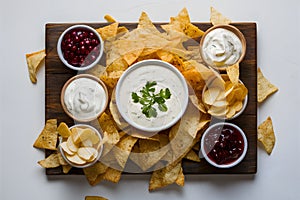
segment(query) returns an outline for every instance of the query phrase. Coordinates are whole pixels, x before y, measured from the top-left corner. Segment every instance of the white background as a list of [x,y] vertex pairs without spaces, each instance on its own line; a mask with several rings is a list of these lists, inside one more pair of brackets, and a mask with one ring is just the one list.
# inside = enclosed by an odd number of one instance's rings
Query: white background
[[[83,200],[85,195],[100,195],[110,199],[154,199],[158,200],[173,199],[250,199],[295,200],[300,198],[300,123],[298,115],[300,99],[299,90],[300,68],[300,0],[253,0],[249,1],[233,0],[123,0],[43,0],[1,0],[0,13],[0,59],[1,63],[0,92],[0,143],[0,200],[8,200],[27,199],[36,200],[40,199],[47,200]],[[258,108],[258,124],[268,117],[272,116],[277,141],[273,152],[270,157],[259,147],[258,152],[258,173],[254,176],[227,176],[211,175],[187,176],[184,188],[170,186],[162,190],[150,193],[147,191],[149,176],[123,176],[119,184],[103,183],[92,188],[83,176],[73,176],[48,178],[45,174],[45,170],[38,165],[37,161],[44,158],[44,153],[31,147],[44,124],[45,86],[44,67],[38,74],[38,83],[35,85],[30,82],[25,59],[25,53],[36,51],[44,48],[45,36],[45,24],[49,22],[104,22],[103,15],[110,14],[121,22],[129,21],[133,22],[137,21],[141,12],[146,11],[154,22],[168,21],[170,16],[175,16],[183,7],[187,7],[192,21],[203,22],[208,22],[210,14],[209,9],[211,5],[236,22],[241,21],[257,22],[258,31],[258,64],[264,73],[273,83],[279,87],[279,91]]]

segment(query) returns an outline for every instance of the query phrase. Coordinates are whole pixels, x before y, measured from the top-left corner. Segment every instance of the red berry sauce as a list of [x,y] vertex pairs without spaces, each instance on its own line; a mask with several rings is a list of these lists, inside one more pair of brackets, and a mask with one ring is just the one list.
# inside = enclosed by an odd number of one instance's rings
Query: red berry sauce
[[100,53],[100,43],[99,39],[95,33],[87,29],[83,28],[74,28],[66,33],[63,38],[61,44],[61,48],[63,55],[63,56],[68,63],[73,66],[78,67],[84,67],[89,65],[95,61],[99,55]]
[[208,157],[215,163],[220,165],[229,164],[237,160],[242,154],[245,146],[243,137],[239,130],[234,127],[224,124],[226,125],[220,125],[213,128],[205,135],[204,142],[204,149]]

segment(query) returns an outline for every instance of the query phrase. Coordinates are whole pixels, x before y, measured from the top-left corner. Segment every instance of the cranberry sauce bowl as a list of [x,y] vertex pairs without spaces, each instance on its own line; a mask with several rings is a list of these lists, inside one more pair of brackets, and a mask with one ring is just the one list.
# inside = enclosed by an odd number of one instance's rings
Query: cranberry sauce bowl
[[68,67],[74,70],[79,70],[77,71],[85,70],[89,69],[96,65],[100,60],[102,56],[104,47],[102,38],[97,31],[93,28],[89,26],[85,25],[74,25],[65,30],[58,39],[57,48],[58,55],[62,62]]
[[223,122],[219,122],[209,127],[204,133],[201,140],[201,152],[207,162],[216,167],[221,168],[229,168],[234,166],[241,162],[245,156],[247,151],[248,145],[247,139],[245,134],[242,129],[235,125],[231,123]]

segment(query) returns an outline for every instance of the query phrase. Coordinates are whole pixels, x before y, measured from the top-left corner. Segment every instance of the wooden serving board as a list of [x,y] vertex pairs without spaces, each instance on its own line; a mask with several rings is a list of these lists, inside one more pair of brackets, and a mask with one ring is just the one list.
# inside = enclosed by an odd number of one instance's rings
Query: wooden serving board
[[[248,103],[246,108],[242,115],[235,119],[230,121],[231,122],[239,126],[246,133],[248,140],[248,151],[243,161],[238,165],[229,169],[219,169],[211,166],[203,159],[198,163],[186,160],[183,160],[183,169],[185,174],[255,174],[257,170],[257,46],[256,23],[233,23],[244,35],[247,42],[247,46],[245,58],[240,64],[240,78],[248,89]],[[64,113],[63,109],[60,103],[60,93],[64,84],[68,79],[77,74],[77,72],[66,67],[60,60],[58,56],[56,47],[59,36],[65,29],[74,24],[46,24],[46,53],[47,55],[45,61],[46,71],[45,110],[45,120],[55,118],[60,122],[64,121],[70,126],[74,124],[74,121]],[[47,175],[63,175],[62,170],[59,166],[58,168],[49,169],[45,170]],[[193,23],[202,30],[206,30],[212,26],[210,23]],[[120,26],[126,26],[129,30],[136,28],[137,24],[135,23],[121,23]],[[107,25],[106,23],[88,23],[87,25],[97,28]],[[68,174],[84,174],[81,169],[73,168]],[[52,152],[50,151],[46,151],[46,156]],[[104,63],[103,58],[100,62]],[[155,24],[158,26],[161,24]]]

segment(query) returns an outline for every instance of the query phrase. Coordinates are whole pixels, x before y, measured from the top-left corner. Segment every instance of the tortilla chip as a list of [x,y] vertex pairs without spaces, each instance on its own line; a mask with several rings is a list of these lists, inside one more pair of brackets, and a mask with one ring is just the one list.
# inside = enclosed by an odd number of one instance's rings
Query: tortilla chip
[[198,154],[196,154],[193,150],[192,148],[186,155],[184,158],[188,160],[196,162],[200,162],[200,158],[199,158]]
[[109,23],[114,23],[117,21],[110,15],[106,14],[104,17],[105,20]]
[[38,137],[33,145],[34,147],[39,148],[52,150],[56,150],[57,138],[58,138],[57,127],[57,120],[55,119],[50,119],[48,120],[47,120],[43,130],[42,131]]
[[112,168],[107,168],[107,169],[103,177],[103,180],[106,180],[114,183],[118,183],[120,181],[122,173],[123,172]]
[[118,27],[119,23],[115,22],[116,23],[113,23],[107,26],[100,28],[96,29],[96,30],[101,36],[104,41],[108,39],[116,36],[117,34]]
[[118,36],[119,34],[123,34],[129,32],[129,31],[125,26],[121,26],[119,27],[118,28],[117,32]]
[[168,185],[175,183],[180,172],[181,168],[181,162],[176,163],[178,164],[173,164],[166,166],[166,167],[159,170],[153,172],[150,180],[149,187],[149,191],[152,191],[157,189],[162,188]]
[[231,23],[231,20],[222,15],[220,12],[215,9],[216,8],[211,7],[210,11],[211,10],[210,22],[214,25],[227,25]]
[[119,142],[120,138],[116,123],[115,125],[115,122],[112,117],[104,112],[98,119],[99,124],[101,128],[105,134],[104,135],[108,140],[105,141],[109,143],[112,144],[116,144]]
[[184,31],[184,32],[188,37],[193,38],[201,37],[204,33],[205,32],[201,30],[196,26],[190,23],[186,24]]
[[28,68],[29,76],[30,74],[30,79],[32,83],[36,83],[37,81],[37,77],[36,77],[39,67],[41,63],[44,59],[46,55],[45,52],[44,48],[43,50],[42,50],[28,54],[26,54],[26,59]]
[[60,166],[60,164],[59,160],[58,155],[57,153],[52,153],[54,154],[49,155],[46,159],[39,161],[38,162],[39,165],[45,168],[55,168]]
[[98,183],[99,182],[101,181],[97,180],[98,177],[106,172],[107,168],[108,167],[100,162],[96,162],[95,164],[86,168],[83,168],[83,171],[87,179],[90,184],[90,185],[94,185]]
[[278,91],[278,88],[274,85],[268,80],[265,78],[260,68],[258,68],[257,73],[257,88],[258,102],[260,103],[264,101],[268,97],[272,94]]
[[160,34],[160,33],[152,22],[148,16],[145,12],[142,12],[140,18],[139,17],[139,22],[137,28],[140,29],[147,29],[152,31],[154,35],[155,34]]
[[59,136],[60,134],[63,138],[67,138],[72,134],[69,128],[66,123],[62,122],[61,122],[58,127],[57,129]]
[[63,165],[62,167],[64,175],[65,174],[69,173],[69,172],[72,168],[72,166],[70,165]]
[[185,182],[185,178],[182,167],[181,167],[180,171],[176,180],[175,183],[180,186],[183,187]]
[[276,139],[275,136],[274,132],[273,127],[272,121],[270,117],[268,117],[265,121],[258,126],[258,141],[259,141],[263,144],[264,148],[269,155],[271,154],[275,144]]
[[230,80],[234,85],[238,83],[239,81],[239,65],[238,63],[231,66],[228,66],[226,69],[227,74]]
[[99,196],[87,196],[86,195],[85,200],[107,200],[109,199]]

